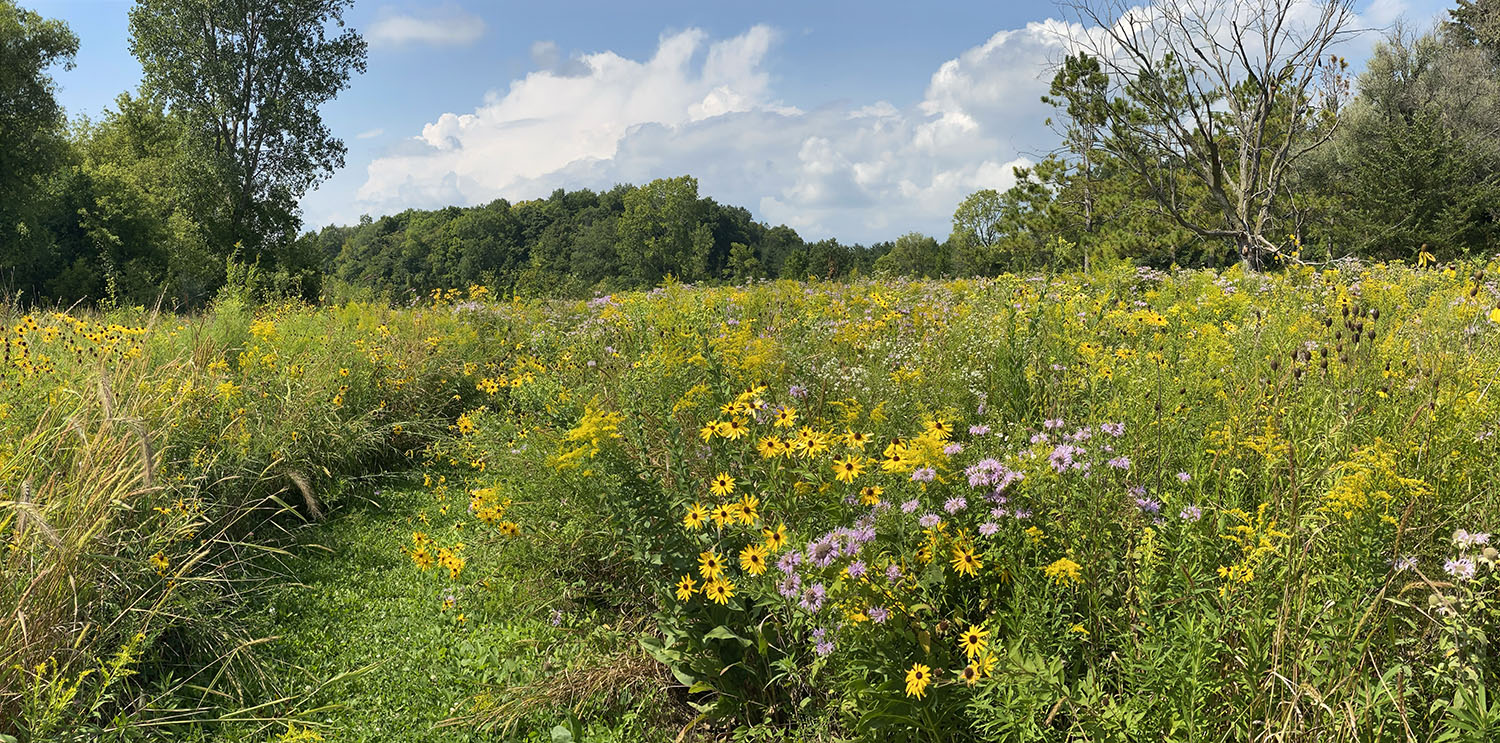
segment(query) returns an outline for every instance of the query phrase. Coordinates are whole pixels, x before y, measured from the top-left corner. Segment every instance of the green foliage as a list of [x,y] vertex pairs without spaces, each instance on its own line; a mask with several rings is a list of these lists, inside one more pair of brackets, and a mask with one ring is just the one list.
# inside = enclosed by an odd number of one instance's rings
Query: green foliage
[[18,7],[13,0],[0,0],[0,288],[36,294],[37,288],[31,279],[39,262],[45,261],[46,238],[41,221],[48,208],[46,186],[50,175],[66,161],[65,140],[62,135],[63,114],[54,97],[54,84],[46,70],[59,64],[70,65],[78,46],[77,38],[62,21],[43,19],[39,14]]
[[243,245],[246,260],[263,263],[268,270],[278,265],[276,248],[290,244],[300,224],[296,204],[305,192],[342,165],[346,147],[325,127],[318,109],[348,85],[352,75],[365,69],[366,42],[353,30],[344,28],[343,14],[353,0],[260,0],[238,3],[204,3],[193,0],[142,0],[130,11],[131,49],[145,70],[144,88],[165,100],[173,112],[182,116],[195,137],[213,182],[211,210],[198,216],[209,225],[217,246]]

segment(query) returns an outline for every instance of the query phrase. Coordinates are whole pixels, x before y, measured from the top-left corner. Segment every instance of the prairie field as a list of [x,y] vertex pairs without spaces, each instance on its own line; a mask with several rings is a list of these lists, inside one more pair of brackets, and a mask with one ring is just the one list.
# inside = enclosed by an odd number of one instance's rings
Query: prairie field
[[1384,264],[1258,273],[1108,268],[1089,273],[934,282],[770,283],[708,289],[682,285],[580,301],[503,300],[480,288],[437,293],[411,306],[254,304],[231,292],[192,317],[133,310],[7,315],[0,378],[1,740],[984,740],[1494,740],[1500,725],[1496,529],[1500,516],[1500,298],[1497,263],[1420,269]]

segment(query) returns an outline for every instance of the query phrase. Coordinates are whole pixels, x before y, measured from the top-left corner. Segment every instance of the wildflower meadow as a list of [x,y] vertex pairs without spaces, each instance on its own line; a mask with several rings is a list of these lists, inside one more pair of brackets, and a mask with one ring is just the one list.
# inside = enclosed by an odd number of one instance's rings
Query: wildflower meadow
[[[228,732],[252,740],[395,739],[360,722],[428,693],[446,695],[441,710],[405,709],[422,733],[462,740],[1489,741],[1500,735],[1500,662],[1491,639],[1500,628],[1500,490],[1500,264],[1161,271],[1122,264],[1085,273],[947,281],[772,282],[716,288],[677,285],[580,301],[504,300],[481,289],[438,293],[409,307],[257,305],[229,294],[203,315],[42,313],[6,318],[0,409],[0,536],[6,541],[0,731],[15,741],[205,739]],[[309,565],[332,582],[310,594],[285,593]],[[298,641],[342,610],[349,633]],[[342,603],[372,585],[384,587],[377,603]],[[405,647],[423,647],[409,668],[393,660]]]

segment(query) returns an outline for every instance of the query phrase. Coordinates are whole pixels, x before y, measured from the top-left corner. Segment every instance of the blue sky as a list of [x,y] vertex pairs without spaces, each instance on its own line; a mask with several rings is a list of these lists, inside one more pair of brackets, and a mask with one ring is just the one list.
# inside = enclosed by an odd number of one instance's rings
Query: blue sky
[[[1009,186],[1012,166],[1030,164],[1055,144],[1043,122],[1046,65],[1059,50],[1058,12],[1051,2],[685,2],[390,2],[359,0],[346,19],[370,41],[369,70],[323,112],[328,125],[350,147],[345,167],[302,201],[309,228],[402,210],[544,196],[555,188],[596,188],[688,173],[698,176],[703,194],[749,208],[759,220],[790,224],[808,237],[870,242],[913,230],[944,236],[956,201],[977,188]],[[74,70],[56,72],[60,99],[71,115],[97,116],[121,92],[138,86],[140,69],[128,51],[126,0],[22,0],[22,5],[67,21],[82,41]],[[1357,5],[1367,26],[1384,26],[1400,16],[1422,26],[1449,4],[1435,0],[1363,0]],[[1358,60],[1376,35],[1351,42],[1345,55]]]

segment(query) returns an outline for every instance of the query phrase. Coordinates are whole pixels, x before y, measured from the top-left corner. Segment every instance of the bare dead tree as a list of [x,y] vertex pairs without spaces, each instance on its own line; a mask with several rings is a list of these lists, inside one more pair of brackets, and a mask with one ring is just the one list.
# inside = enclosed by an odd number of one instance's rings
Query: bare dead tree
[[[1202,237],[1232,241],[1251,267],[1259,267],[1266,256],[1292,257],[1267,235],[1289,198],[1286,179],[1294,163],[1332,138],[1347,87],[1342,73],[1347,65],[1333,53],[1334,45],[1354,32],[1352,0],[1165,0],[1144,7],[1121,0],[1063,0],[1088,32],[1072,40],[1074,50],[1096,58],[1109,76],[1108,134],[1102,145],[1137,176],[1165,216]],[[1201,203],[1205,192],[1210,206]]]

